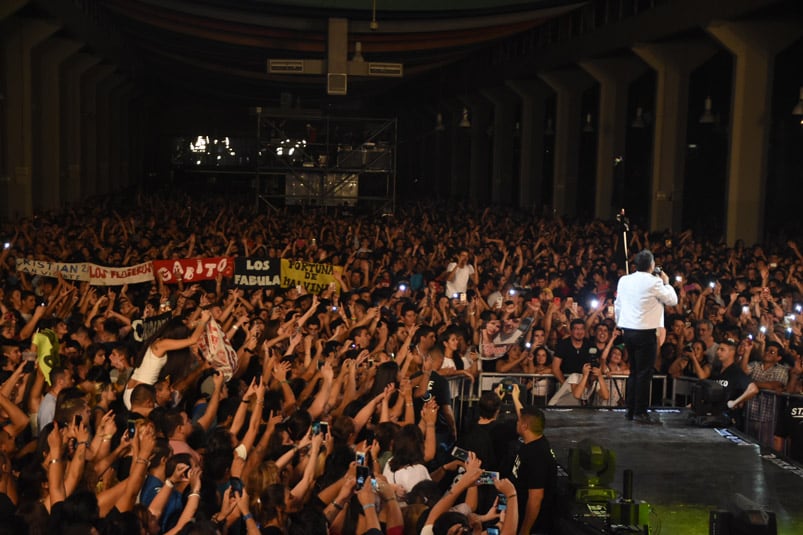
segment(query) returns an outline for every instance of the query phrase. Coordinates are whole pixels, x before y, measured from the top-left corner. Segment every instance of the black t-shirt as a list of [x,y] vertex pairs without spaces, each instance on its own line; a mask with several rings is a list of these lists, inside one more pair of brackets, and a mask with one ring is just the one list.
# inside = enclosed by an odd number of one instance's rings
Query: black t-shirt
[[521,446],[514,462],[512,472],[512,480],[516,488],[519,507],[519,524],[523,521],[526,511],[529,489],[544,489],[544,494],[540,509],[539,515],[530,531],[551,532],[555,507],[555,500],[557,489],[557,465],[552,451],[546,436]]
[[[426,389],[433,397],[439,407],[451,405],[451,394],[448,381],[436,372],[431,372]],[[436,423],[436,432],[440,434],[451,433],[451,429],[445,417],[439,411]],[[416,414],[418,414],[423,406],[424,400],[421,398],[414,398]]]
[[725,369],[711,376],[711,379],[717,382],[725,388],[727,400],[734,400],[740,396],[747,388],[751,381],[748,375],[746,375],[738,365],[732,364]]
[[[572,373],[582,373],[583,365],[591,360],[591,351],[592,347],[588,340],[584,339],[582,345],[579,349],[573,346],[571,336],[558,342],[555,351],[555,356],[562,359],[560,368],[564,375],[567,376]],[[594,351],[597,356],[601,354],[596,347],[593,347]]]
[[501,422],[497,420],[486,424],[475,423],[470,427],[461,433],[456,445],[462,448],[474,452],[482,462],[483,470],[497,471],[504,474],[506,469],[510,466],[513,458],[509,453],[518,438],[515,421]]

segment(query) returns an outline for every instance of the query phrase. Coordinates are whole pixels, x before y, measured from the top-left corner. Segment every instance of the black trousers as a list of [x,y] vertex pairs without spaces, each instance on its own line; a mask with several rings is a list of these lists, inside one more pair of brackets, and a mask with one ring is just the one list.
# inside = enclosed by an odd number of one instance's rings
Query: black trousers
[[624,342],[628,352],[630,367],[630,374],[627,380],[627,409],[629,414],[646,414],[650,401],[650,389],[657,352],[656,329],[642,330],[624,329],[623,334]]

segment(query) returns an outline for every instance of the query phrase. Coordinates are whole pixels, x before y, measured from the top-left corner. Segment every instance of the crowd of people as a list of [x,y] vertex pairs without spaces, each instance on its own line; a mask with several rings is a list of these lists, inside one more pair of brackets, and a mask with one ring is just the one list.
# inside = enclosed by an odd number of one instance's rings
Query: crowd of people
[[[512,211],[426,204],[403,206],[390,218],[324,208],[258,213],[237,203],[174,194],[98,202],[3,225],[5,246],[0,256],[0,467],[0,533],[388,533],[550,533],[554,519],[555,465],[545,433],[544,405],[552,394],[540,379],[550,375],[577,405],[628,397],[623,384],[609,389],[606,377],[629,374],[629,356],[614,320],[617,282],[628,271],[617,223],[577,223]],[[803,256],[793,241],[765,247],[697,240],[692,233],[651,233],[636,229],[627,235],[629,251],[651,250],[679,299],[666,308],[652,372],[709,379],[729,378],[728,408],[735,411],[762,389],[801,394],[800,325]],[[343,266],[335,281],[315,296],[296,286],[238,287],[227,276],[191,284],[143,283],[100,287],[59,277],[32,276],[16,269],[19,259],[129,266],[152,260],[224,256],[289,259]],[[474,383],[481,371],[529,374],[529,379],[478,393],[477,420],[466,426],[456,420],[447,379],[457,376]],[[229,342],[238,366],[225,374],[205,350],[210,329]],[[157,332],[140,342],[135,324],[162,317]],[[43,332],[54,351],[42,357]],[[510,417],[501,416],[505,404],[513,406]],[[800,432],[790,423],[784,436]]]

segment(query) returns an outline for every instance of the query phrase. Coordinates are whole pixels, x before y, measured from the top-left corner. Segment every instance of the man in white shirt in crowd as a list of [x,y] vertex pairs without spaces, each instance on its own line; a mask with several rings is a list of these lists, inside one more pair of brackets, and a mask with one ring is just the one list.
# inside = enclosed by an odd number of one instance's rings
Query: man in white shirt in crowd
[[647,414],[650,387],[657,353],[657,329],[663,326],[664,307],[677,305],[678,300],[677,295],[664,271],[656,270],[653,254],[646,249],[636,254],[634,261],[637,272],[621,277],[618,283],[615,305],[615,315],[617,326],[621,329],[630,360],[631,370],[627,383],[627,419],[646,424],[660,424],[660,420]]
[[449,298],[453,298],[467,291],[468,284],[469,280],[473,281],[473,285],[478,286],[478,274],[474,266],[468,263],[469,253],[467,249],[461,249],[458,254],[456,260],[448,264],[446,271],[444,275],[446,279],[446,294]]

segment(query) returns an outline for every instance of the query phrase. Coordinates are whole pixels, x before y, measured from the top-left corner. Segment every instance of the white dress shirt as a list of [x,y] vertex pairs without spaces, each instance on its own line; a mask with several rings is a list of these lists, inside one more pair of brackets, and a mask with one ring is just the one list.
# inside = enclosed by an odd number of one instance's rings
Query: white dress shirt
[[653,329],[663,326],[663,320],[664,306],[675,306],[678,301],[677,295],[672,285],[664,284],[661,278],[642,271],[637,272],[621,277],[618,283],[615,304],[615,315],[617,326],[621,328],[642,330]]

